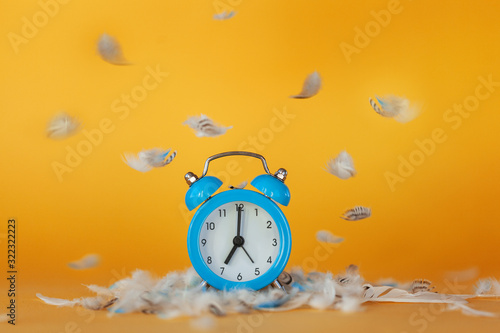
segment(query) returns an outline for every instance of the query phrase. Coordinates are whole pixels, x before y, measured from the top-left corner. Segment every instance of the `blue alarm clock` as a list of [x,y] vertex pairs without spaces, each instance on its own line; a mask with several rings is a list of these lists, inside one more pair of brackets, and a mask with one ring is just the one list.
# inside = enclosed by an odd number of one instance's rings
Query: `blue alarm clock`
[[[274,174],[270,173],[265,158],[261,155],[255,153],[242,151],[232,151],[213,155],[206,160],[201,178],[189,171],[184,178],[190,187],[184,199],[188,209],[192,210],[202,204],[195,214],[189,226],[187,241],[189,257],[194,268],[204,281],[203,285],[210,286],[220,290],[243,289],[259,290],[269,285],[283,289],[277,279],[284,269],[290,257],[292,242],[290,228],[285,216],[276,203],[287,206],[290,200],[290,191],[284,183],[288,172],[281,168]],[[250,184],[260,192],[250,190],[233,188],[212,196],[222,185],[222,181],[215,177],[207,175],[209,163],[218,158],[236,155],[243,155],[261,159],[266,174],[257,176]]]

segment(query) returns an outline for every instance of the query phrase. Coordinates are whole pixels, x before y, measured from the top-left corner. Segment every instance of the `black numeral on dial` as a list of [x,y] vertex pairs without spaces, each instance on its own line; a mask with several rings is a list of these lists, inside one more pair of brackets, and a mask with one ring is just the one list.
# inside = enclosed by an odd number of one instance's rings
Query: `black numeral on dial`
[[206,239],[202,239],[201,242],[203,246],[205,246],[207,242],[207,240]]
[[277,239],[275,238],[273,238],[273,243],[272,244],[273,246],[277,246]]
[[237,280],[240,281],[244,278],[242,276],[240,272],[237,277]]
[[208,256],[207,259],[207,263],[210,264],[212,263],[212,259],[211,256]]
[[267,221],[267,229],[272,229],[272,222],[271,221]]
[[206,222],[207,231],[208,230],[214,230],[215,228],[215,223],[213,222]]
[[272,263],[272,260],[270,255],[267,261],[268,263]]
[[221,271],[220,275],[222,275],[224,271],[225,268],[224,267],[220,267]]
[[255,268],[255,274],[256,276],[260,275],[260,273],[259,268]]

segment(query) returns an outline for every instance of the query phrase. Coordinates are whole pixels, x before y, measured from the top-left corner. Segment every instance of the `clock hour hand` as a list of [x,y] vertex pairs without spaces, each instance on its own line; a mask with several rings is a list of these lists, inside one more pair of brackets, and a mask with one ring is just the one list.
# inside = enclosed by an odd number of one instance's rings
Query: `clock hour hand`
[[234,245],[225,261],[224,260],[224,264],[226,264],[227,265],[231,259],[235,252],[238,247],[237,245]]

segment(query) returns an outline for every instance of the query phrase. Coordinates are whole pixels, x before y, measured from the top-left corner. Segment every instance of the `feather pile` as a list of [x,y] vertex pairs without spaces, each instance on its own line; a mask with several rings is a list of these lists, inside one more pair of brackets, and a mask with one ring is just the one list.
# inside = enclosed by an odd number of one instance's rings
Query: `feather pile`
[[357,171],[355,170],[352,157],[345,151],[343,151],[334,159],[330,159],[327,163],[327,171],[341,179],[345,180],[355,176]]
[[136,170],[141,172],[145,172],[149,171],[153,168],[158,168],[163,167],[171,163],[176,156],[177,152],[175,151],[167,158],[171,150],[171,149],[164,150],[157,148],[152,149],[139,152],[137,156],[126,152],[122,158],[124,162],[132,168]]
[[202,113],[200,117],[196,116],[191,117],[186,120],[182,125],[187,125],[194,130],[197,137],[214,137],[219,136],[226,133],[227,130],[232,128],[232,126],[226,127],[221,126],[217,124],[211,119]]
[[99,265],[100,261],[101,260],[99,255],[95,254],[90,254],[86,255],[80,259],[79,260],[68,263],[68,266],[73,269],[80,270],[93,268]]
[[79,127],[80,123],[77,119],[71,116],[65,112],[61,112],[52,118],[47,125],[46,132],[48,137],[52,139],[61,139],[66,138],[76,133]]
[[[259,291],[243,290],[219,291],[211,288],[205,289],[201,284],[201,279],[192,268],[184,272],[172,272],[161,278],[153,278],[149,272],[137,270],[131,276],[118,281],[108,288],[91,285],[86,287],[97,296],[78,298],[71,300],[47,297],[37,293],[37,297],[46,303],[57,306],[81,306],[88,309],[97,310],[107,309],[110,315],[137,312],[155,314],[161,318],[168,319],[184,316],[204,317],[210,314],[221,316],[236,313],[249,313],[255,310],[277,312],[302,308],[325,309],[338,309],[346,312],[361,311],[363,302],[445,303],[463,311],[476,311],[466,306],[468,296],[440,294],[423,290],[412,293],[405,290],[386,286],[376,286],[366,283],[359,273],[356,265],[350,265],[343,274],[335,275],[330,273],[314,272],[306,273],[300,269],[294,269],[289,273],[284,272],[279,278],[287,292],[269,287]],[[212,325],[212,321],[201,319],[195,325]],[[481,314],[491,316],[488,312]]]
[[346,211],[341,217],[343,219],[349,221],[356,221],[367,218],[371,216],[371,209],[366,207],[360,206],[355,206],[355,207]]
[[118,41],[113,37],[105,33],[103,33],[100,37],[97,44],[97,50],[99,54],[103,60],[114,65],[129,65],[130,63],[124,58],[121,47]]
[[299,94],[290,96],[290,98],[300,99],[304,99],[312,97],[316,95],[319,91],[321,89],[322,83],[321,77],[317,71],[316,71],[309,75],[308,75],[303,84],[302,90]]
[[410,105],[410,101],[406,98],[392,95],[386,95],[388,96],[381,97],[375,96],[376,99],[380,105],[380,106],[370,97],[369,100],[370,104],[375,111],[379,114],[384,117],[393,118],[397,121],[401,123],[405,123],[410,121],[417,117],[420,112],[420,108],[414,105]]
[[231,11],[229,12],[223,11],[223,12],[218,14],[214,14],[213,19],[216,20],[226,20],[232,18],[236,13],[235,11]]

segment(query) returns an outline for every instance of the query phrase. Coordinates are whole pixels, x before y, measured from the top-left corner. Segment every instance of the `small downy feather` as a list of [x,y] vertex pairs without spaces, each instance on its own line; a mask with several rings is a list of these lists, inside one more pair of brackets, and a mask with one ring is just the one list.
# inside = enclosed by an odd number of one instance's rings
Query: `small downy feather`
[[237,185],[234,186],[232,185],[227,186],[231,189],[243,189],[247,186],[248,182],[246,179],[245,181],[244,181]]
[[337,244],[338,243],[340,243],[344,241],[344,238],[333,235],[332,233],[326,230],[321,230],[316,233],[316,239],[321,242]]
[[175,151],[167,158],[168,154],[170,153],[171,149],[164,150],[158,148],[154,148],[149,150],[144,150],[140,152],[136,155],[129,153],[125,153],[122,157],[123,161],[132,168],[136,170],[141,172],[145,172],[149,171],[153,168],[158,168],[163,167],[171,163],[178,153]]
[[96,254],[88,254],[81,258],[81,259],[68,263],[69,268],[80,270],[93,268],[99,265],[100,261],[100,256]]
[[214,137],[219,136],[226,133],[227,130],[232,128],[232,126],[226,127],[221,126],[217,124],[211,119],[202,113],[201,116],[193,116],[187,119],[182,125],[187,125],[194,130],[197,137]]
[[339,155],[334,159],[330,159],[327,163],[327,171],[341,179],[345,180],[355,176],[356,175],[356,171],[353,164],[353,160],[351,156],[345,151],[341,151]]
[[127,65],[131,64],[124,58],[122,51],[121,46],[117,40],[113,37],[105,33],[100,36],[97,46],[97,50],[102,59],[107,62],[114,65]]
[[406,98],[393,95],[388,95],[386,96],[382,97],[374,96],[380,105],[380,106],[370,97],[369,100],[370,104],[375,111],[379,114],[384,117],[393,118],[397,121],[401,123],[405,123],[410,121],[414,119],[418,116],[420,112],[420,108],[415,105],[410,105],[410,101]]
[[475,295],[480,296],[490,296],[499,297],[500,295],[500,282],[497,280],[493,278],[489,278],[485,279],[481,279],[476,283],[475,288]]
[[80,122],[75,118],[71,116],[65,112],[60,112],[51,119],[48,124],[46,128],[46,132],[48,137],[52,139],[61,139],[66,138],[76,133],[77,129],[79,128]]
[[340,217],[343,219],[349,221],[356,221],[367,218],[371,216],[371,209],[366,207],[360,206],[355,206],[355,207],[344,212],[344,214]]
[[223,12],[216,14],[214,14],[213,19],[216,20],[226,20],[232,18],[236,13],[235,11],[231,11],[229,12],[223,11]]
[[322,80],[318,72],[316,71],[311,74],[308,75],[303,84],[302,90],[299,94],[290,96],[290,98],[300,99],[304,99],[309,98],[314,96],[318,93],[321,88],[322,84]]

